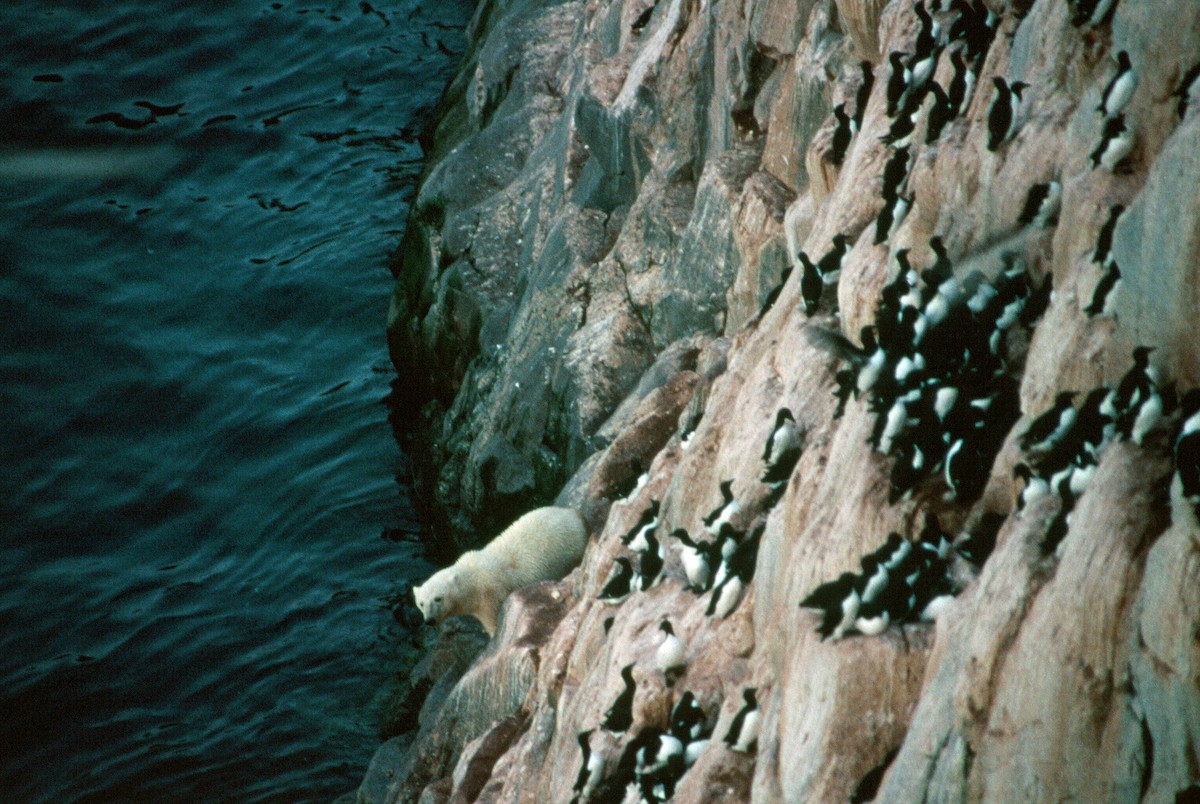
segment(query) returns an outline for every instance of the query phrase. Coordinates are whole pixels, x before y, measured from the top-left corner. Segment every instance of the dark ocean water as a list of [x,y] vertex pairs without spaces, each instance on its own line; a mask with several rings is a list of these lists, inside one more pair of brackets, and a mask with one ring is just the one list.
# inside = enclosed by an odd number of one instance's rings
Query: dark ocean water
[[389,604],[429,568],[414,533],[420,529],[404,485],[405,459],[393,438],[384,402],[394,378],[382,335],[390,286],[386,255],[395,248],[420,167],[419,134],[460,53],[470,0],[143,2],[7,0],[0,7],[0,551],[0,801],[323,801],[355,788],[377,742],[372,704],[406,635]]

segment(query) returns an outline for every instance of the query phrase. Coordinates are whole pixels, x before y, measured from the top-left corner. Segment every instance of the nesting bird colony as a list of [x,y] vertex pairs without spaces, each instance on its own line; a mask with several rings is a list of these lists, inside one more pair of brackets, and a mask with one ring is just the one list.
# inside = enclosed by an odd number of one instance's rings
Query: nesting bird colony
[[[1180,392],[1152,363],[1152,344],[1134,349],[1129,370],[1115,387],[1063,390],[1046,411],[1022,411],[1019,390],[1023,351],[1052,298],[1051,276],[1035,281],[1017,253],[952,256],[939,236],[928,241],[932,262],[915,266],[906,247],[891,252],[891,277],[875,301],[873,323],[861,328],[858,344],[814,320],[835,308],[838,281],[858,234],[846,231],[833,237],[824,255],[795,254],[809,339],[841,363],[836,375],[837,419],[853,401],[875,416],[868,446],[890,460],[889,503],[931,499],[962,508],[980,499],[1002,446],[1024,414],[1032,418],[1017,440],[1022,458],[1012,471],[1023,486],[1013,503],[1012,516],[1050,496],[1059,502],[1041,541],[1042,558],[1055,561],[1070,526],[1072,510],[1086,491],[1107,446],[1117,440],[1172,452],[1180,499],[1200,519],[1200,388]],[[978,84],[989,89],[986,150],[1000,152],[1018,133],[1031,86],[1000,75],[978,79],[1001,21],[981,0],[931,0],[914,4],[919,29],[910,51],[888,54],[884,79],[864,60],[853,109],[835,105],[829,162],[840,166],[864,130],[865,110],[872,97],[882,93],[888,127],[875,135],[889,150],[881,176],[883,202],[870,240],[888,246],[914,203],[908,180],[917,147],[936,144],[950,123],[965,113]],[[597,597],[612,606],[659,584],[669,563],[683,568],[683,593],[703,598],[707,617],[723,619],[737,608],[753,578],[770,509],[782,498],[804,449],[806,431],[788,407],[780,407],[763,448],[758,484],[766,490],[752,501],[735,498],[732,477],[719,484],[720,503],[703,518],[703,536],[678,526],[663,538],[658,500],[643,509],[621,541],[629,554],[616,557]],[[800,600],[823,641],[874,637],[909,623],[932,623],[986,562],[1004,517],[970,533],[946,533],[934,512],[925,509],[922,529],[911,538],[896,532],[860,560],[860,569],[818,585]],[[577,735],[582,757],[574,801],[621,801],[633,788],[644,801],[667,801],[687,769],[712,745],[753,753],[758,729],[757,689],[747,686],[724,735],[713,739],[714,711],[705,712],[693,693],[676,685],[686,677],[689,647],[666,619],[653,668],[678,695],[667,729],[647,728],[625,740],[615,762],[607,761],[593,740],[599,729],[620,736],[632,727],[636,664],[622,669],[623,687],[597,728]],[[1087,161],[1092,170],[1121,171],[1133,148],[1134,132],[1124,113],[1138,86],[1137,66],[1123,49],[1115,54],[1096,109],[1096,141]],[[1091,318],[1111,317],[1122,276],[1111,246],[1124,206],[1114,205],[1096,234],[1092,260],[1100,274],[1084,313]],[[1050,230],[1058,221],[1063,187],[1052,179],[1028,188],[1015,231]],[[1075,26],[1086,30],[1107,24],[1117,0],[1068,0]],[[1200,64],[1171,89],[1180,117],[1186,115],[1200,78]],[[759,322],[793,280],[789,270],[765,299]],[[952,78],[944,88],[933,78],[942,59],[953,65]],[[691,421],[680,437],[686,449],[696,423]]]

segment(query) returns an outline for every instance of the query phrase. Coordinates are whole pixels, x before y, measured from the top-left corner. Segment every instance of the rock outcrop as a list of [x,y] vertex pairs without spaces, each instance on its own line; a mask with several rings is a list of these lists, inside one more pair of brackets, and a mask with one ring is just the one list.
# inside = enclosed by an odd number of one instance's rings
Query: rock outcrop
[[[740,5],[694,0],[483,0],[472,23],[470,49],[432,138],[429,169],[409,222],[389,320],[389,345],[418,412],[426,493],[444,540],[460,549],[496,532],[526,509],[556,500],[583,511],[593,536],[581,566],[563,581],[512,596],[496,639],[453,689],[429,700],[411,748],[385,747],[359,801],[570,801],[581,764],[581,731],[617,779],[622,751],[646,729],[664,729],[683,692],[693,692],[713,739],[679,780],[675,801],[1169,800],[1200,781],[1200,523],[1174,472],[1171,394],[1200,386],[1200,86],[1181,118],[1179,88],[1200,57],[1200,4],[1119,0],[1110,12],[1091,0],[977,0],[934,12],[941,51],[930,80],[951,92],[960,62],[977,66],[976,88],[937,137],[927,136],[937,96],[924,96],[899,174],[887,100],[892,52],[918,53],[925,28],[913,0],[754,0]],[[895,396],[870,388],[837,415],[840,361],[818,328],[858,341],[862,327],[882,323],[880,301],[905,257],[917,271],[935,265],[939,237],[965,297],[1010,273],[1026,283],[1028,313],[999,335],[993,372],[977,369],[979,311],[960,317],[950,341],[956,388],[977,390],[980,412],[1012,391],[1012,417],[995,407],[977,417],[985,444],[959,440],[978,488],[943,468],[948,442],[923,467],[911,445],[885,456],[868,444]],[[877,634],[821,640],[818,613],[798,604],[818,586],[851,571],[892,533],[916,540],[928,515],[957,542],[950,569],[957,595],[928,623],[910,615]],[[1149,374],[1169,413],[1144,435],[1125,434],[1077,451],[1078,492],[1019,438],[1060,392],[1119,385],[1139,345],[1154,347]],[[702,518],[721,505],[725,480],[740,506],[730,525],[741,535],[761,531],[752,576],[728,617],[707,615],[713,594],[688,591],[676,528],[706,540]],[[597,599],[629,532],[654,499],[661,503],[656,535],[665,549],[662,580],[618,603]],[[782,406],[794,413],[804,449],[784,486],[762,483],[764,446]],[[1122,116],[1130,151],[1105,154],[1102,97],[1125,50],[1138,80]],[[825,256],[837,234],[849,238],[839,274],[807,315],[799,255]],[[994,150],[987,148],[994,76],[1025,83],[1011,136]],[[749,687],[758,690],[757,751],[735,752],[723,741]],[[665,617],[687,645],[687,669],[671,683],[653,662]],[[634,664],[633,727],[621,735],[599,728]],[[1021,507],[1015,465],[1042,466],[1051,491]],[[1062,190],[1058,213],[1030,221],[1029,190],[1052,181]],[[862,119],[840,164],[831,156],[839,103]],[[958,17],[989,30],[980,53],[961,27]],[[866,60],[875,80],[864,109],[855,108]],[[1096,289],[1118,265],[1120,285],[1108,298]],[[905,485],[894,467],[907,459],[920,477]],[[1042,314],[1032,312],[1044,282],[1054,289]],[[908,215],[887,226],[898,199],[907,199]],[[993,552],[967,549],[996,537]]]

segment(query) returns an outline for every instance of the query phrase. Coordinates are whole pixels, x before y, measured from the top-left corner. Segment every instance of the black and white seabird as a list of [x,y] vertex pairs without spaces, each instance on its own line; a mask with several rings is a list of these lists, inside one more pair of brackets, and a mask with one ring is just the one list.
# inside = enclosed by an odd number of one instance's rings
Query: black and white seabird
[[708,590],[714,569],[721,561],[719,542],[698,542],[692,539],[685,529],[680,528],[671,533],[684,545],[679,554],[681,564],[692,591],[701,592]]
[[932,46],[927,49],[917,49],[908,62],[908,67],[910,74],[910,89],[906,102],[908,106],[917,105],[913,101],[919,101],[922,92],[935,71],[940,52],[940,47]]
[[1049,483],[1046,479],[1034,474],[1029,465],[1023,462],[1019,462],[1013,467],[1012,478],[1023,480],[1024,486],[1018,497],[1016,506],[1017,510],[1021,510],[1051,493],[1051,488]]
[[1052,225],[1056,222],[1061,200],[1062,186],[1057,180],[1033,185],[1027,194],[1018,222],[1024,225],[1032,225],[1038,228],[1042,228]]
[[879,245],[891,239],[899,228],[910,210],[914,197],[913,193],[906,196],[901,194],[887,200],[876,221],[876,232],[874,240],[874,245]]
[[705,736],[706,717],[702,708],[696,701],[694,693],[686,690],[672,709],[670,716],[670,733],[685,743],[693,741]]
[[955,109],[947,94],[936,81],[931,81],[928,86],[929,96],[934,98],[926,117],[926,129],[925,144],[932,144],[938,141],[945,127],[955,116]]
[[1099,143],[1089,156],[1092,169],[1103,167],[1110,171],[1115,172],[1133,150],[1134,142],[1134,136],[1132,131],[1126,124],[1124,114],[1118,114],[1106,120]]
[[630,663],[621,669],[621,676],[624,681],[625,687],[605,714],[601,726],[604,730],[617,733],[623,733],[632,725],[633,701],[637,685],[633,676],[634,663]]
[[644,789],[662,781],[661,779],[648,779],[675,764],[677,772],[681,775],[683,768],[682,762],[683,744],[676,736],[651,728],[640,733],[637,739],[638,747],[635,754],[637,775],[642,778]]
[[990,107],[987,118],[989,137],[987,146],[988,150],[994,152],[1012,137],[1016,130],[1020,104],[1023,91],[1028,85],[1020,81],[1014,81],[1011,85],[1000,76],[993,76],[993,83],[997,92]]
[[582,758],[581,767],[573,788],[575,795],[572,801],[577,802],[588,799],[596,789],[604,770],[605,760],[603,754],[592,750],[590,744],[590,739],[595,730],[588,730],[577,734],[577,741],[580,747]]
[[782,270],[779,282],[773,287],[764,300],[759,310],[758,317],[761,320],[769,311],[777,301],[793,272],[793,268],[789,265]]
[[722,497],[722,503],[703,518],[703,523],[708,531],[715,535],[719,534],[723,525],[731,523],[732,519],[740,513],[741,507],[732,492],[732,480],[727,480],[720,483],[719,487]]
[[1145,439],[1173,409],[1176,402],[1175,391],[1175,383],[1172,382],[1160,388],[1157,383],[1151,383],[1148,391],[1130,414],[1129,437],[1133,443],[1140,446],[1144,444]]
[[656,652],[656,664],[659,670],[670,677],[673,672],[686,666],[686,647],[682,640],[677,636],[669,620],[663,619],[659,627],[664,636]]
[[931,52],[941,44],[941,26],[932,16],[924,0],[918,0],[914,7],[914,12],[920,21],[920,25],[914,47],[914,51],[918,54]]
[[882,179],[883,198],[886,200],[898,196],[901,192],[901,187],[907,178],[911,159],[911,152],[908,146],[893,149],[893,153],[885,164]]
[[833,113],[837,122],[836,123],[831,143],[830,160],[834,166],[841,166],[852,139],[857,131],[857,124],[854,119],[845,112],[845,103],[840,103],[833,108]]
[[1115,204],[1110,207],[1109,217],[1098,233],[1096,245],[1093,252],[1092,261],[1104,265],[1110,261],[1115,229],[1119,218],[1126,208],[1120,204]]
[[1133,351],[1134,365],[1124,376],[1106,403],[1117,422],[1117,431],[1126,436],[1129,435],[1136,412],[1152,391],[1156,385],[1155,373],[1149,362],[1149,356],[1154,347],[1138,346]]
[[1193,388],[1184,395],[1180,402],[1182,421],[1174,446],[1175,469],[1179,477],[1182,497],[1193,506],[1196,516],[1200,519],[1200,388]]
[[802,450],[802,433],[795,421],[792,412],[785,406],[777,412],[774,428],[767,440],[762,457],[765,467],[762,479],[764,483],[776,483],[786,481],[799,458]]
[[964,50],[955,48],[951,53],[950,59],[954,70],[947,92],[949,102],[956,116],[963,114],[966,110],[973,96],[976,80],[976,74],[965,61],[963,56]]
[[963,0],[952,0],[951,9],[959,13],[951,27],[948,36],[951,41],[961,39],[966,42],[967,56],[980,63],[990,47],[998,23],[995,14],[980,0],[974,0],[969,4]]
[[651,533],[645,535],[646,549],[638,551],[638,566],[635,573],[635,588],[641,591],[647,591],[656,583],[661,575],[665,562],[664,549],[658,539]]
[[912,76],[911,71],[904,60],[909,54],[898,51],[892,51],[889,56],[891,71],[886,87],[886,112],[889,118],[894,116],[899,109],[903,108],[904,104],[908,97]]
[[920,98],[910,98],[892,119],[892,125],[888,126],[888,131],[880,138],[880,142],[890,145],[894,145],[898,148],[912,142],[912,132],[917,130],[917,119],[920,114]]
[[1179,86],[1171,96],[1178,98],[1177,113],[1180,120],[1185,117],[1189,105],[1200,86],[1198,82],[1200,78],[1200,62],[1190,68],[1183,76]]
[[622,544],[631,549],[639,552],[648,549],[648,544],[645,536],[652,534],[657,527],[660,503],[658,500],[652,500],[650,505],[643,513],[636,524],[621,538]]
[[722,619],[732,612],[740,600],[743,591],[753,578],[761,536],[765,530],[765,522],[760,522],[749,536],[738,540],[732,552],[725,559],[718,571],[709,605],[705,614]]
[[1072,401],[1078,392],[1072,391],[1058,393],[1052,407],[1032,421],[1018,442],[1022,450],[1029,452],[1047,452],[1066,435],[1076,417],[1076,411]]
[[796,254],[802,266],[801,283],[801,296],[806,315],[811,317],[818,308],[824,288],[824,284],[819,270],[803,250]]
[[951,444],[944,459],[944,474],[948,489],[946,500],[964,502],[976,499],[983,491],[991,466],[985,459],[985,455],[974,442],[964,438],[959,438]]
[[846,262],[848,253],[851,246],[850,237],[842,232],[833,236],[832,241],[832,248],[817,262],[816,267],[823,283],[827,285],[836,282]]
[[800,607],[819,609],[823,612],[822,622],[817,628],[823,640],[829,638],[838,640],[853,626],[861,601],[858,589],[858,577],[853,573],[846,572],[842,574],[835,580],[820,585],[801,601]]
[[1101,99],[1097,106],[1097,110],[1106,118],[1111,118],[1122,112],[1130,102],[1137,85],[1137,75],[1133,70],[1128,51],[1123,50],[1118,52],[1117,57],[1118,71],[1110,80],[1102,92]]
[[856,129],[861,129],[866,109],[874,83],[873,66],[869,60],[861,60],[860,65],[862,79],[856,92],[854,120]]
[[634,579],[634,572],[630,559],[623,556],[616,558],[608,579],[598,595],[598,599],[618,603],[627,598],[632,591]]
[[1089,317],[1103,316],[1110,317],[1114,315],[1115,303],[1117,296],[1116,292],[1121,284],[1121,272],[1115,260],[1108,260],[1105,272],[1095,286],[1091,301],[1084,311]]
[[754,750],[757,744],[759,721],[758,704],[756,694],[756,688],[746,688],[743,692],[743,706],[736,714],[726,735],[724,741],[732,750],[745,753]]

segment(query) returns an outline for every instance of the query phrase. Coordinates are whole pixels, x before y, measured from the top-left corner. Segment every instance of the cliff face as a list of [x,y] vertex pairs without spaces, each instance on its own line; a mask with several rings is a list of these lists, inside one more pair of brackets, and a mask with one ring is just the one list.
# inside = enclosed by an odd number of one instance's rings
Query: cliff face
[[[746,687],[756,687],[761,721],[757,752],[737,753],[715,739],[682,778],[675,800],[838,801],[876,787],[878,800],[1169,800],[1200,778],[1200,525],[1173,478],[1171,418],[1136,443],[1120,437],[1102,448],[1087,491],[1050,493],[1018,510],[1014,465],[1037,460],[1017,440],[1060,392],[1118,385],[1137,345],[1152,346],[1152,371],[1182,391],[1200,385],[1200,276],[1200,96],[1180,119],[1175,91],[1200,56],[1200,5],[1126,0],[1092,25],[1087,1],[977,2],[973,19],[996,28],[979,60],[975,91],[938,137],[927,137],[936,95],[924,98],[898,184],[885,176],[903,142],[885,145],[891,52],[920,53],[923,22],[910,0],[511,2],[481,4],[467,61],[453,86],[408,233],[388,330],[402,375],[429,379],[422,407],[431,493],[451,541],[464,546],[553,497],[582,510],[594,535],[581,567],[564,581],[514,595],[498,638],[451,692],[428,699],[415,745],[392,783],[364,786],[363,800],[568,800],[582,760],[576,734],[597,728],[591,748],[612,760],[646,727],[661,727],[683,691],[693,691],[717,739],[727,734]],[[905,255],[917,270],[933,266],[938,236],[967,295],[1016,265],[1032,291],[1053,283],[1046,311],[1014,325],[980,399],[1014,389],[1020,409],[982,416],[994,442],[975,451],[980,487],[950,500],[945,469],[936,468],[905,497],[893,490],[897,461],[867,444],[878,421],[864,393],[835,418],[838,362],[814,329],[838,329],[857,344]],[[996,532],[994,553],[951,562],[957,596],[934,621],[821,641],[818,613],[798,603],[896,533],[915,539],[929,514],[960,544]],[[720,483],[731,480],[740,533],[763,526],[752,580],[727,618],[706,615],[711,595],[686,591],[675,528],[705,539],[701,519],[721,503]],[[629,530],[654,499],[661,503],[657,534],[666,549],[663,581],[617,605],[597,599]],[[1124,50],[1138,79],[1123,116],[1133,148],[1115,167],[1091,164],[1106,125],[1103,100]],[[763,451],[780,407],[794,413],[804,449],[785,486],[763,484]],[[801,293],[801,252],[818,261],[839,234],[849,239],[840,274],[810,316]],[[994,76],[1026,83],[1010,140],[988,149]],[[972,39],[953,36],[960,5],[934,14],[945,44],[930,80],[949,90]],[[865,59],[875,82],[844,159],[834,164],[835,105],[854,112]],[[687,643],[688,668],[671,686],[653,663],[664,616]],[[634,662],[634,726],[623,736],[598,729]],[[1051,221],[1021,222],[1029,190],[1047,181],[1061,185],[1061,208]],[[1116,264],[1122,281],[1104,305],[1095,290]],[[884,220],[900,197],[912,208],[890,232]],[[777,300],[759,313],[784,276]]]

